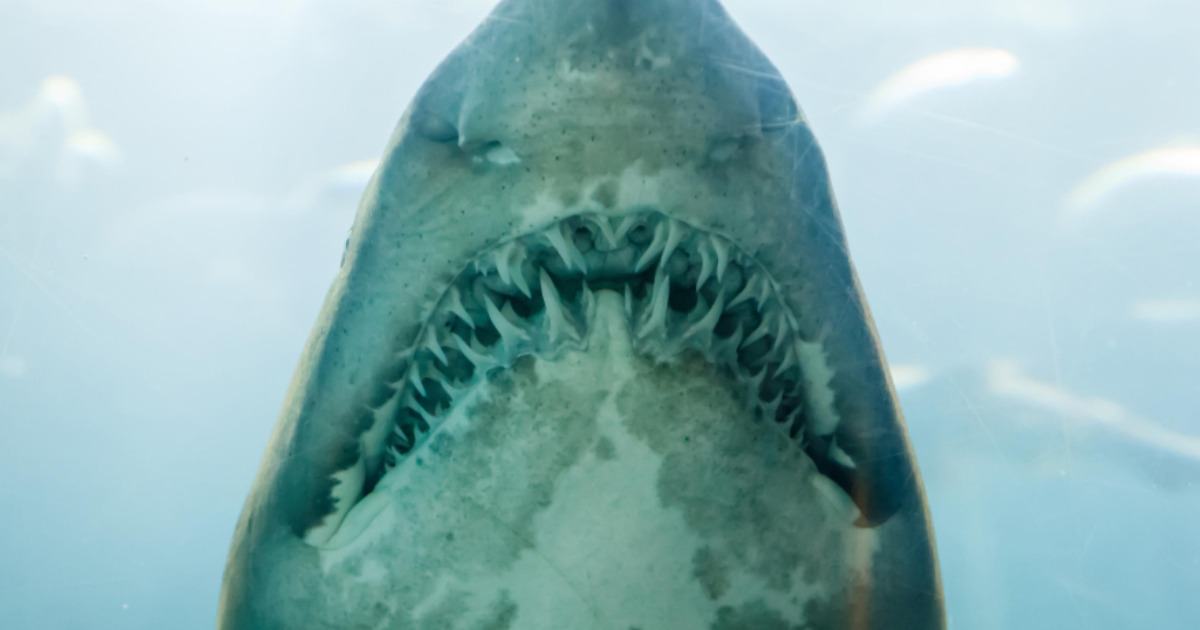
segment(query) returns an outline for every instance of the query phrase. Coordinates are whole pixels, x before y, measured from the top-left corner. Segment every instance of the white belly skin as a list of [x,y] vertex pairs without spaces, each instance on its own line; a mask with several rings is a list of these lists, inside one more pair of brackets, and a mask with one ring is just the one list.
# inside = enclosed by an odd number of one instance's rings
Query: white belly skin
[[313,609],[351,611],[371,628],[486,629],[788,629],[815,622],[821,627],[854,627],[846,607],[853,583],[864,579],[877,546],[876,531],[852,527],[859,513],[847,497],[817,472],[801,448],[770,423],[756,422],[717,367],[692,354],[667,363],[635,354],[619,295],[602,290],[586,351],[571,351],[555,361],[526,357],[468,395],[426,447],[413,452],[350,516],[342,531],[320,555],[324,576]]

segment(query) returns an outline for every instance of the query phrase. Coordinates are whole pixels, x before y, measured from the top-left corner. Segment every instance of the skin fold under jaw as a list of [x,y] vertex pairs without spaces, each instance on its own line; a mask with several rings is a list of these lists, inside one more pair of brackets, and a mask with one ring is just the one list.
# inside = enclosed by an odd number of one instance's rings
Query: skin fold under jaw
[[300,363],[229,552],[218,622],[220,628],[942,628],[944,621],[932,534],[919,477],[878,344],[850,263],[821,153],[779,75],[713,0],[508,0],[434,72],[406,114],[361,205],[346,256]]

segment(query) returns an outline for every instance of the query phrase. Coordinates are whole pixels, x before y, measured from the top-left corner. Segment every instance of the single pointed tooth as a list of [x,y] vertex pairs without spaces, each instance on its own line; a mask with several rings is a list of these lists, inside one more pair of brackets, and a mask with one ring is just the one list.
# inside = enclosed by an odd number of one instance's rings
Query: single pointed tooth
[[506,317],[501,312],[495,305],[490,298],[484,300],[490,320],[496,328],[507,346],[511,349],[520,341],[528,341],[530,338],[526,332],[514,324]]
[[626,284],[624,291],[624,302],[626,319],[632,321],[633,313],[633,300],[631,284]]
[[[586,272],[586,260],[583,254],[576,245],[573,235],[563,235],[563,239],[567,249],[568,253],[579,269]],[[558,228],[560,233],[567,228],[566,223],[561,223]]]
[[[440,383],[452,400],[456,399],[458,393],[464,391],[471,381],[471,378],[461,379],[452,376],[438,366],[431,366],[429,369],[429,375]],[[452,350],[447,344],[446,349]],[[446,364],[447,368],[450,366]]]
[[[400,439],[397,446],[402,446],[409,454],[416,447],[417,437],[415,427],[412,423],[404,426],[397,426],[396,432]],[[412,434],[409,435],[410,430]]]
[[774,315],[770,312],[764,314],[757,328],[744,338],[739,347],[745,347],[755,342],[771,333],[773,329],[773,321]]
[[561,227],[556,225],[544,231],[544,233],[552,246],[559,255],[568,270],[576,263],[571,254],[571,250],[575,249],[573,245],[569,246],[567,241],[562,233]]
[[828,454],[831,459],[848,468],[854,469],[858,467],[853,460],[836,442],[836,435],[830,439],[829,445]]
[[427,333],[426,346],[443,365],[448,365],[449,362],[437,338],[435,327],[431,326],[427,326]]
[[712,246],[716,254],[717,259],[716,270],[716,277],[718,282],[722,282],[729,265],[730,257],[729,243],[722,238],[713,236],[710,240]]
[[522,246],[518,245],[514,248],[513,259],[513,268],[514,272],[512,276],[513,284],[528,298],[532,298],[532,292],[524,273],[524,265],[527,255],[527,250]]
[[641,221],[642,217],[634,215],[628,215],[623,218],[619,224],[615,234],[615,238],[617,242],[626,237],[631,229]]
[[527,281],[524,277],[523,274],[518,272],[514,277],[514,283],[520,291],[524,294],[526,298],[532,298],[532,293]]
[[650,308],[645,322],[639,331],[639,337],[643,337],[661,326],[665,329],[666,317],[669,295],[669,282],[664,271],[660,268],[655,278]]
[[[431,430],[437,424],[436,417],[431,414],[413,397],[409,395],[406,401],[406,406],[422,417],[427,427]],[[428,433],[428,431],[421,431],[420,426],[418,425],[413,428],[417,434]]]
[[493,255],[497,273],[502,281],[506,284],[512,284],[512,277],[510,265],[510,259],[513,247],[513,243],[511,241],[495,249]]
[[764,281],[760,275],[756,274],[751,274],[741,291],[730,301],[728,307],[731,308],[736,306],[741,303],[757,296],[759,292],[759,287]]
[[585,323],[592,320],[595,313],[595,300],[594,293],[588,284],[585,282],[582,287],[581,294],[581,298],[582,312],[584,313]]
[[539,279],[544,301],[549,309],[552,306],[561,313],[562,306],[560,294],[545,269],[541,269],[539,275]]
[[564,234],[565,224],[561,223],[545,230],[544,233],[551,244],[562,259],[568,270],[574,265],[579,270],[586,271],[586,261],[583,255],[574,244],[574,239]]
[[[406,415],[398,414],[392,431],[400,438],[404,446],[411,450],[416,445],[417,435],[415,423]],[[404,404],[399,411],[411,411],[408,404]]]
[[777,373],[781,373],[794,366],[799,366],[798,353],[794,343],[788,343],[785,349],[784,357],[780,364],[780,366],[777,370]]
[[799,325],[796,319],[794,313],[790,309],[784,308],[783,311],[785,318],[788,323],[789,327],[793,332],[799,329]]
[[606,217],[595,215],[589,215],[584,218],[588,223],[596,227],[596,228],[604,238],[610,250],[616,248],[618,239],[611,224]]
[[[790,331],[784,318],[776,316],[777,321],[773,345],[767,356],[776,356],[781,346],[785,344],[790,338]],[[791,343],[788,347],[795,347]]]
[[419,362],[414,362],[409,371],[409,380],[412,384],[422,396],[427,396],[426,392],[419,369],[420,367]]
[[457,287],[451,287],[448,298],[448,305],[449,311],[461,319],[473,329],[475,328],[476,324],[469,315],[462,303],[460,294]]
[[460,387],[454,384],[456,382],[438,371],[437,375],[438,379],[443,389],[452,402],[458,398],[466,389],[466,387]]
[[[392,433],[395,437],[394,440],[405,447],[411,450],[413,445],[413,441],[409,439],[408,435],[402,431],[398,425],[392,429]],[[403,457],[404,453],[400,453],[398,449],[396,449],[396,454],[398,459]]]
[[697,282],[696,287],[699,288],[703,287],[705,283],[714,271],[714,258],[709,246],[707,246],[708,239],[701,238],[697,246],[701,259],[701,268]]
[[705,332],[711,333],[722,315],[724,311],[724,295],[719,292],[713,304],[702,318],[692,326],[684,333],[683,338],[686,339],[698,333]]
[[760,307],[768,303],[768,302],[775,294],[774,289],[769,279],[764,278],[760,284],[759,294],[756,297],[758,303]]
[[789,435],[798,441],[798,444],[801,449],[807,449],[808,445],[808,434],[805,430],[806,427],[803,421],[803,415],[799,409],[789,417]]
[[684,234],[684,227],[682,223],[673,219],[668,219],[669,223],[666,242],[660,260],[660,265],[665,266],[679,244]]
[[635,271],[640,272],[645,270],[648,266],[662,251],[666,243],[668,236],[668,227],[665,225],[666,221],[660,221],[656,226],[652,241],[635,266]]
[[492,357],[484,353],[478,352],[459,336],[453,335],[452,337],[459,349],[464,355],[475,367],[477,372],[481,371],[485,372],[493,367],[498,366],[499,362]]
[[771,401],[765,402],[760,401],[760,405],[763,409],[763,415],[764,419],[769,420],[773,423],[775,422],[775,416],[783,398],[783,391],[781,390]]
[[[525,321],[513,308],[511,301],[507,301],[500,309],[501,314],[510,322],[513,322],[515,326],[521,327],[521,322]],[[523,327],[522,330],[526,330]]]
[[755,397],[760,389],[769,371],[765,365],[760,367],[757,373],[752,374],[747,371],[748,376],[746,383]]
[[713,344],[713,351],[719,358],[726,359],[732,362],[736,362],[738,349],[744,336],[744,332],[741,325],[738,325],[731,336],[725,339],[716,338]]
[[571,325],[564,311],[560,296],[548,274],[544,269],[540,271],[540,283],[549,325],[549,334],[552,344],[565,335],[578,339],[577,330]]

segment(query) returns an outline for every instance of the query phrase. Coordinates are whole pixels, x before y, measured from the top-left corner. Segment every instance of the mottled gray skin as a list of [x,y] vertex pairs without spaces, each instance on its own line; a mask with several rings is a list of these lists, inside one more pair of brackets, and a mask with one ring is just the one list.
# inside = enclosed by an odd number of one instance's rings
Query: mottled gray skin
[[[613,421],[658,461],[658,516],[675,513],[701,541],[681,585],[714,601],[711,628],[942,628],[944,621],[931,529],[916,466],[867,308],[853,272],[821,151],[778,72],[712,0],[508,0],[434,72],[403,117],[361,205],[343,264],[308,342],[234,537],[222,590],[218,626],[224,629],[533,627],[538,616],[503,588],[482,607],[471,608],[479,591],[457,593],[434,573],[459,570],[466,581],[512,569],[521,550],[548,553],[546,516],[578,466],[602,466],[623,451],[602,430],[545,428],[553,434],[492,435],[514,411],[494,405],[537,404],[520,416],[541,422],[592,412],[603,400],[641,400]],[[683,456],[669,426],[639,421],[660,391],[723,391],[701,361],[665,364],[633,358],[624,385],[589,389],[537,379],[538,366],[518,365],[489,385],[492,402],[466,410],[480,428],[431,443],[419,491],[383,496],[395,522],[371,527],[372,542],[352,543],[334,555],[304,540],[333,511],[332,476],[357,460],[383,385],[419,341],[417,334],[453,278],[482,250],[582,211],[617,216],[646,207],[724,237],[758,260],[777,282],[805,340],[819,340],[832,375],[838,443],[854,463],[846,485],[861,526],[821,526],[819,532],[873,544],[871,560],[842,559],[842,547],[823,551],[839,582],[823,584],[811,538],[795,538],[771,524],[775,510],[786,510],[787,492],[771,494],[760,532],[753,520],[721,519],[686,497],[726,477],[751,495],[771,485],[757,472],[729,465],[759,442],[748,442],[736,457],[713,445]],[[521,472],[525,494],[511,502],[480,494],[489,507],[471,516],[479,481],[464,460],[495,468],[524,459],[489,459],[488,445],[550,464]],[[827,593],[799,619],[789,618],[763,598],[723,604],[742,569],[782,594],[801,579]],[[620,610],[603,610],[604,585],[598,585],[589,614],[598,627],[617,627]],[[670,576],[657,575],[640,586],[650,597],[671,598]],[[499,524],[511,529],[512,547],[496,548],[482,542]],[[799,454],[784,466],[800,480],[818,474]],[[776,572],[764,563],[772,548],[794,564]],[[446,503],[434,506],[423,498],[441,483]],[[740,558],[769,536],[777,537],[754,558]],[[506,516],[495,511],[506,505],[526,506]],[[383,538],[409,536],[414,539],[393,545]],[[419,615],[402,607],[423,602]]]

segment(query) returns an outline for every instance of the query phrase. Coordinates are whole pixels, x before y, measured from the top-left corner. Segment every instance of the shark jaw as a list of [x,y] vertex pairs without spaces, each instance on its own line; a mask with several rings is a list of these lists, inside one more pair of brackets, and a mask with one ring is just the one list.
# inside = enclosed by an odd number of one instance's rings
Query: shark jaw
[[587,350],[588,333],[596,324],[596,292],[615,294],[639,351],[670,364],[687,352],[717,367],[728,376],[730,393],[742,400],[746,416],[774,427],[808,455],[849,496],[855,463],[836,443],[837,418],[828,381],[830,373],[819,340],[802,339],[794,313],[779,299],[777,283],[761,265],[725,238],[650,210],[620,216],[576,215],[512,239],[484,252],[457,276],[421,328],[419,347],[401,360],[380,388],[358,450],[363,456],[334,476],[335,510],[304,535],[311,545],[335,544],[352,539],[357,528],[339,529],[351,510],[386,475],[418,454],[446,419],[488,374],[510,368],[521,356],[532,355],[551,360],[570,350]]
[[931,529],[917,469],[876,337],[850,261],[821,151],[778,73],[713,0],[508,0],[434,72],[404,116],[362,201],[343,263],[302,357],[235,533],[222,588],[218,625],[222,630],[316,628],[943,628],[944,618]]

